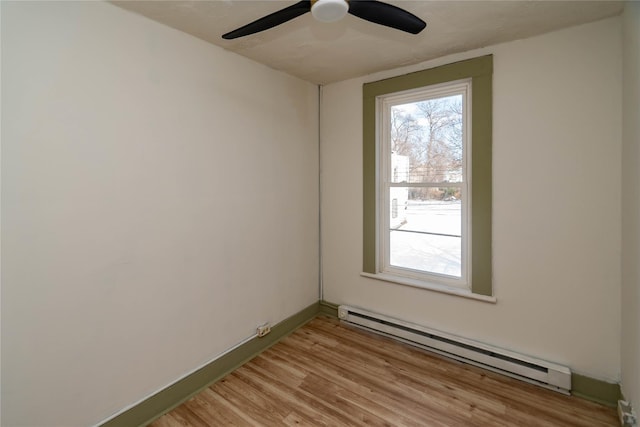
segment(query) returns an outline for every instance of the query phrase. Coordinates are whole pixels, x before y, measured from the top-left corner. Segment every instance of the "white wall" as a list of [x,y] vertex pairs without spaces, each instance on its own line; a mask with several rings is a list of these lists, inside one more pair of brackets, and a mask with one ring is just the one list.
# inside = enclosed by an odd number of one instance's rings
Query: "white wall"
[[636,411],[640,413],[640,229],[640,58],[640,2],[626,2],[623,18],[623,100],[622,195],[622,315],[622,391],[626,398],[631,400]]
[[318,203],[317,88],[104,2],[2,2],[2,412],[4,425],[78,426],[95,424],[165,386],[252,335],[263,320],[277,323],[318,300]]
[[[416,65],[329,85],[323,89],[321,161],[322,165],[323,271],[324,299],[334,303],[353,305],[571,366],[574,371],[611,382],[620,380],[620,336],[621,94],[621,25],[619,17]],[[490,53],[494,53],[494,139],[493,264],[496,305],[360,277],[362,258],[362,83]]]

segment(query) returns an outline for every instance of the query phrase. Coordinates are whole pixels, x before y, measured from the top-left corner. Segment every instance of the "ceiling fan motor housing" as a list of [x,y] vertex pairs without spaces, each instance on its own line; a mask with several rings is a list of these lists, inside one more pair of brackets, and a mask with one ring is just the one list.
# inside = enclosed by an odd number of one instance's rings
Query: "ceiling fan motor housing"
[[343,18],[348,13],[349,6],[346,0],[312,0],[311,13],[316,20],[323,22],[334,22]]

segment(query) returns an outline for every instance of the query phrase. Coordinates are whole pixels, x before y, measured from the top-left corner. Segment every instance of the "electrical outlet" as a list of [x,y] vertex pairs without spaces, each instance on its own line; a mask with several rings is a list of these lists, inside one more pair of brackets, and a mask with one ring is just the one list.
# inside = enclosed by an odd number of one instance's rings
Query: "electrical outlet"
[[257,336],[259,337],[263,337],[269,333],[271,332],[271,326],[269,323],[265,323],[257,327]]

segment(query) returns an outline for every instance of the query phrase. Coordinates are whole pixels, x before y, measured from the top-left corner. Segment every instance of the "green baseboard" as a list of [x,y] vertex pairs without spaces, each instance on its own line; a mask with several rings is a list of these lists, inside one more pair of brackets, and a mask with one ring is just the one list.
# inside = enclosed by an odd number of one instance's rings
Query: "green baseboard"
[[620,385],[616,383],[610,383],[585,376],[580,374],[572,373],[572,395],[611,407],[617,407],[617,402],[621,397],[621,392]]
[[312,319],[321,311],[319,303],[315,303],[274,326],[269,334],[261,338],[254,338],[238,347],[193,373],[173,384],[126,411],[103,423],[100,427],[122,427],[145,426],[163,414],[168,412],[248,361],[284,337]]
[[330,316],[334,318],[338,318],[338,307],[340,307],[336,304],[331,303],[324,300],[319,301],[319,313],[322,314]]

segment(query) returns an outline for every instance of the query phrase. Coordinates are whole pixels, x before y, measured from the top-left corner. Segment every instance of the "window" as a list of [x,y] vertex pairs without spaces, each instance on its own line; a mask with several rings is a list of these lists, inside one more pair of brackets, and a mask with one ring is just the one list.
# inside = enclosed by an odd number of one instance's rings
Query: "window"
[[364,252],[363,273],[376,278],[433,289],[492,296],[491,277],[491,105],[492,55],[363,85],[364,124]]
[[[376,103],[378,135],[377,156],[380,160],[378,179],[378,231],[380,238],[378,263],[381,272],[466,288],[468,283],[467,276],[469,197],[466,159],[469,151],[467,124],[470,115],[471,79],[379,96]],[[403,200],[405,207],[402,220],[398,222],[398,200]],[[391,218],[387,217],[391,200]]]

